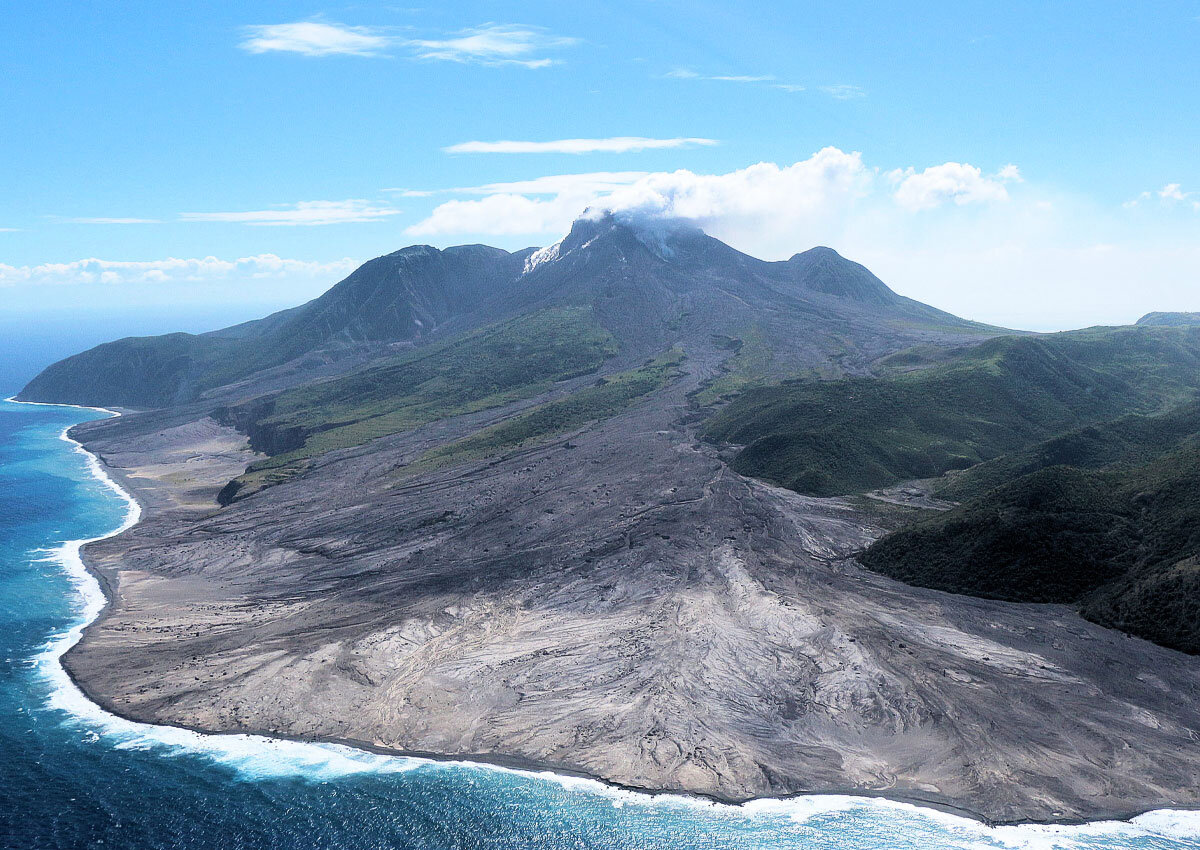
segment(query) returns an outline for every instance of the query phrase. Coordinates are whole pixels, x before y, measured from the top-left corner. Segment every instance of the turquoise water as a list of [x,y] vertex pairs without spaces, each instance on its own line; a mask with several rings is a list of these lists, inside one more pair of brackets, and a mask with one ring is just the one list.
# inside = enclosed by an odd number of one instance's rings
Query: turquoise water
[[87,456],[59,437],[65,427],[100,412],[2,403],[0,411],[0,847],[13,848],[403,848],[430,850],[484,848],[631,848],[801,848],[851,850],[1050,848],[1200,848],[1200,814],[1157,812],[1128,823],[990,829],[969,820],[887,801],[818,796],[729,807],[678,797],[641,795],[609,789],[599,783],[487,767],[378,756],[341,747],[284,742],[245,736],[202,736],[180,730],[131,723],[105,714],[76,692],[56,659],[103,603],[96,583],[81,571],[73,541],[106,535],[130,519],[128,501],[94,475]]

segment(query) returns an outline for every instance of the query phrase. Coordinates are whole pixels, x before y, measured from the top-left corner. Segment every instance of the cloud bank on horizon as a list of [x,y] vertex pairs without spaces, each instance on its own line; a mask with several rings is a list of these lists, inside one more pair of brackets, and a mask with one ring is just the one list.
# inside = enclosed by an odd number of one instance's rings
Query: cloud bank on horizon
[[46,263],[30,266],[16,266],[0,263],[0,288],[30,285],[68,286],[83,284],[121,285],[208,284],[219,281],[292,280],[299,278],[324,281],[347,274],[357,266],[359,262],[349,258],[325,262],[315,262],[283,258],[269,253],[229,260],[211,256],[200,258],[170,258],[147,261],[117,261],[92,258],[60,263]]

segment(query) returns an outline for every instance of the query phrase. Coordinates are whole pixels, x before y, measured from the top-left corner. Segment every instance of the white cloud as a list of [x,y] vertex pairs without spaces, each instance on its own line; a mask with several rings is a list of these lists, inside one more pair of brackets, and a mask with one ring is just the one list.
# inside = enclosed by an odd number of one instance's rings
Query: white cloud
[[775,81],[775,77],[771,75],[763,75],[759,76],[747,75],[718,75],[708,78],[717,81],[747,83],[754,83]]
[[676,68],[664,74],[667,78],[687,80],[699,80],[753,84],[766,84],[770,87],[792,93],[806,91],[806,86],[792,83],[779,83],[775,75],[706,75],[687,68]]
[[413,58],[490,65],[515,65],[531,69],[544,68],[557,61],[543,54],[577,44],[578,39],[553,35],[541,27],[490,23],[457,32],[442,38],[420,39],[403,38],[378,27],[350,26],[338,23],[317,21],[302,21],[290,23],[245,27],[240,47],[249,53],[288,52],[317,57],[334,55],[377,56],[387,55],[398,48],[410,51]]
[[548,175],[528,180],[486,184],[480,186],[459,188],[451,191],[470,194],[488,194],[513,193],[538,195],[577,192],[599,193],[634,183],[648,176],[650,172],[640,171],[627,171],[625,172],[595,172],[572,174]]
[[1019,169],[1015,164],[1008,164],[999,169],[995,176],[1002,181],[1015,182],[1020,183],[1025,181]]
[[1005,183],[1021,180],[1019,170],[1013,165],[1006,166],[993,176],[985,176],[978,167],[962,163],[948,162],[941,165],[929,167],[920,172],[910,169],[891,172],[887,177],[898,185],[893,196],[899,205],[913,211],[932,209],[951,201],[958,205],[1009,200]]
[[400,210],[359,199],[340,201],[307,201],[266,210],[219,212],[199,212],[181,213],[180,220],[190,222],[220,222],[264,226],[307,226],[380,221],[387,217],[399,214]]
[[843,100],[848,100],[862,98],[866,96],[866,92],[858,86],[846,84],[837,84],[839,85],[822,86],[821,91],[836,99]]
[[860,154],[829,147],[787,167],[765,162],[722,175],[702,175],[684,170],[668,173],[654,173],[627,187],[618,188],[598,202],[607,208],[646,216],[690,219],[703,225],[736,220],[748,225],[771,218],[799,223],[814,213],[825,215],[832,209],[866,194],[870,189],[872,174],[864,165]]
[[342,24],[310,21],[280,24],[251,26],[244,29],[245,37],[239,45],[245,51],[257,54],[269,52],[291,52],[309,56],[349,55],[364,56],[380,55],[393,43],[393,39],[374,28],[347,26]]
[[214,282],[231,279],[261,279],[308,278],[337,279],[355,268],[356,262],[348,258],[331,262],[313,262],[282,258],[271,253],[231,260],[224,260],[214,257],[182,259],[176,258],[148,261],[115,261],[92,258],[62,263],[48,263],[31,266],[15,266],[0,264],[0,286],[96,284],[154,284]]
[[1189,195],[1181,192],[1181,184],[1177,183],[1170,183],[1163,187],[1158,193],[1159,197],[1168,200],[1184,201]]
[[121,217],[77,217],[64,219],[67,223],[92,224],[109,224],[116,225],[139,224],[153,224],[162,223],[157,219]]
[[532,198],[522,194],[500,193],[477,200],[452,200],[437,206],[426,219],[406,229],[405,233],[412,236],[429,236],[457,233],[475,233],[495,235],[539,234],[563,231],[586,205],[586,198],[578,198],[572,195],[559,195],[547,200]]
[[1127,208],[1137,208],[1142,202],[1150,200],[1156,196],[1164,206],[1172,207],[1179,204],[1183,204],[1200,213],[1200,192],[1195,191],[1183,192],[1181,183],[1168,183],[1156,192],[1144,191],[1135,198],[1123,204]]
[[[541,181],[527,181],[538,191],[521,193],[512,183],[509,191],[479,200],[447,202],[438,206],[429,217],[406,231],[416,236],[456,233],[556,233],[565,231],[585,207],[598,206],[647,216],[688,218],[704,225],[739,222],[739,226],[800,226],[812,216],[820,217],[869,191],[873,174],[864,167],[860,155],[828,147],[803,161],[784,167],[765,162],[724,175],[702,175],[684,170],[668,173],[652,173],[603,185],[586,175],[557,175]],[[564,190],[548,198],[528,196],[540,195],[557,182]],[[635,173],[616,173],[627,179]]]
[[518,65],[529,69],[544,68],[556,61],[540,54],[576,44],[578,39],[551,35],[543,28],[519,25],[486,24],[481,26],[465,30],[450,38],[406,41],[407,45],[414,50],[418,58],[490,65]]
[[[433,191],[401,190],[402,195],[423,197],[441,194],[504,196],[484,203],[473,201],[448,202],[439,206],[431,217],[405,230],[411,235],[424,236],[447,232],[464,232],[461,226],[480,227],[481,231],[509,234],[546,232],[554,229],[563,221],[570,221],[595,198],[636,182],[648,176],[649,172],[631,171],[627,172],[595,172],[544,176],[527,180],[503,182]],[[554,196],[548,203],[543,196]]]
[[547,175],[526,180],[493,183],[474,186],[432,190],[418,190],[403,188],[390,188],[383,191],[399,193],[403,197],[426,197],[455,193],[462,194],[485,195],[504,193],[514,193],[538,195],[585,191],[594,193],[633,183],[649,174],[645,171],[625,171],[621,172],[595,172]]
[[663,139],[640,137],[611,137],[587,139],[566,139],[540,142],[503,140],[494,142],[472,141],[452,145],[443,149],[446,153],[499,153],[510,154],[543,153],[578,154],[602,152],[607,153],[617,153],[636,152],[651,149],[672,149],[697,146],[709,146],[719,144],[714,139],[683,137]]

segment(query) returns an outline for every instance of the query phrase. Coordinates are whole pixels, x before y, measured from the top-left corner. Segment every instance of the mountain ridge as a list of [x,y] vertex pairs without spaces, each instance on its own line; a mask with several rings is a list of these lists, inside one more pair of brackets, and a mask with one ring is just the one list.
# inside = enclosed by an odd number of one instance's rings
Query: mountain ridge
[[1151,312],[1138,319],[1135,324],[1145,326],[1185,326],[1200,325],[1200,313],[1194,312]]
[[768,310],[845,322],[923,321],[952,334],[976,335],[1000,332],[898,296],[864,267],[822,247],[774,263],[743,254],[693,227],[674,224],[644,230],[609,216],[578,220],[564,239],[550,247],[512,252],[480,245],[454,246],[443,250],[424,245],[410,246],[368,261],[316,299],[257,320],[203,334],[128,338],[104,344],[51,365],[22,389],[18,399],[142,408],[165,407],[189,402],[218,387],[314,354],[330,359],[379,356],[391,346],[414,346],[556,304],[593,304],[600,321],[626,343],[634,357],[649,356],[679,341],[678,329],[669,327],[697,315],[719,332],[760,319]]

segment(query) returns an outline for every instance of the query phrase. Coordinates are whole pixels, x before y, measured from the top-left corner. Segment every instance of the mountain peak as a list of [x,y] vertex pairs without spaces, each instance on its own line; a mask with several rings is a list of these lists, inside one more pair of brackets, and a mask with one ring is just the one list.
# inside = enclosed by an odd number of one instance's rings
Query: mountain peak
[[1135,324],[1142,326],[1175,327],[1183,327],[1200,325],[1200,312],[1151,312],[1140,318]]
[[805,251],[794,254],[787,262],[805,261],[805,258],[811,259],[824,259],[846,261],[835,249],[825,246],[816,246]]
[[794,255],[786,263],[797,280],[804,288],[855,301],[873,304],[887,304],[896,302],[898,296],[872,272],[860,264],[845,258],[834,249],[824,246],[818,246]]

